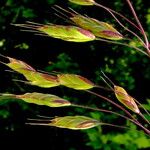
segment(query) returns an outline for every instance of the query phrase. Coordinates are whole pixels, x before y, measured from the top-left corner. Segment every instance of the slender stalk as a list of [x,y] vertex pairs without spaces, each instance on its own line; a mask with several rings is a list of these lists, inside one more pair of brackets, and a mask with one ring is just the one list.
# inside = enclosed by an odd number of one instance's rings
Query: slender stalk
[[[85,106],[77,104],[71,104],[71,106],[81,108],[92,110],[102,112],[113,114],[114,114],[121,117],[126,119],[138,125],[139,127],[139,124],[134,120],[126,116],[120,114],[113,111],[103,109],[90,107],[89,106]],[[140,127],[141,127],[141,126],[140,125]]]
[[135,33],[123,25],[118,19],[110,10],[110,9],[100,4],[96,3],[95,4],[95,5],[104,9],[109,12],[112,16],[118,23],[121,27],[122,27],[127,31],[129,32],[136,37],[137,37],[140,42],[145,46],[146,46],[142,39]]
[[41,126],[51,126],[47,123],[24,123],[27,125],[35,125],[38,126],[36,125]]
[[147,36],[141,23],[133,7],[133,5],[132,5],[130,0],[126,0],[128,4],[135,19],[140,29],[141,29],[141,33],[143,34],[145,41],[146,46],[148,49],[149,45],[149,42]]
[[103,99],[114,105],[125,112],[127,115],[137,121],[131,114],[131,113],[118,104],[114,102],[110,99],[103,96],[92,91],[86,90],[85,91],[87,92],[98,97]]
[[130,0],[126,0],[129,6],[136,21],[138,25],[141,30],[141,32],[145,40],[144,48],[145,47],[147,51],[147,53],[150,57],[149,41],[147,37],[146,33],[138,17],[134,9],[132,4],[131,4]]
[[[132,128],[121,126],[107,123],[102,122],[100,125],[104,125],[118,128],[129,129],[134,130]],[[145,134],[150,137],[150,135],[146,133]],[[137,131],[135,132],[139,132],[141,131]]]
[[[127,95],[134,99],[134,101],[142,107],[146,113],[150,116],[149,112],[142,106],[142,104],[135,99],[129,95]],[[150,123],[148,119],[147,121],[147,119],[141,112],[137,114],[139,114],[139,116],[141,116],[149,125]],[[105,74],[101,71],[106,79],[107,79],[114,85],[115,85]],[[114,92],[115,94],[116,92],[113,88],[111,87],[110,86],[110,90]],[[109,86],[109,84],[105,81],[106,80],[102,78],[105,83]],[[118,92],[116,93],[121,93],[122,95],[126,95],[125,94],[121,92]]]
[[110,89],[99,85],[95,85],[96,88],[102,89],[108,91],[113,91]]
[[[56,127],[54,126],[50,124],[49,125],[50,120],[41,120],[45,122],[45,123],[36,122],[26,123],[24,124],[29,125],[42,126],[51,126]],[[101,122],[97,125],[102,126],[109,126],[119,128],[125,129],[129,129],[134,130],[130,128],[125,126],[121,126],[113,124],[102,122]],[[40,120],[32,119],[35,121],[39,121]],[[139,132],[141,131],[137,131],[135,132]],[[148,134],[145,135],[150,136]]]
[[101,7],[105,9],[105,10],[108,9],[110,9],[108,10],[115,14],[119,16],[125,20],[136,28],[141,31],[141,29],[139,27],[126,17],[120,13],[115,11],[115,10],[112,9],[100,4],[101,3],[95,3],[96,7],[98,4],[100,8]]
[[99,108],[94,108],[89,106],[85,106],[77,104],[71,104],[71,106],[81,108],[83,108],[96,111],[103,112],[107,113],[114,114],[121,117],[131,121],[134,123],[136,122],[132,119],[130,119],[130,118],[120,114],[113,111]]
[[[28,120],[35,121],[37,122],[34,122],[24,123],[28,125],[33,125],[46,126],[51,126],[53,125],[49,124],[51,120],[45,120],[47,119],[42,120],[38,119],[30,119]],[[126,127],[113,124],[103,122],[99,122],[98,126],[99,124],[100,126],[103,125],[109,126],[113,127],[127,129],[131,129],[128,127]]]
[[[41,118],[50,119],[54,118],[55,117],[51,117],[40,115],[36,115],[36,116]],[[30,118],[29,117],[29,119],[30,119]]]
[[145,116],[141,113],[138,114],[150,125],[150,123]]
[[112,91],[113,91],[113,87],[107,82],[106,81],[101,75],[100,77],[107,85],[110,89]]
[[115,44],[125,46],[132,48],[133,48],[138,51],[149,57],[150,57],[150,55],[149,55],[145,52],[139,48],[134,46],[131,46],[125,43],[118,42],[104,39],[98,38],[95,39],[97,40],[110,43],[113,44]]
[[118,128],[127,129],[131,129],[131,128],[123,126],[121,126],[113,124],[102,122],[100,124],[101,127],[102,125],[109,126]]
[[148,115],[150,116],[150,114],[144,107],[138,100],[134,99],[135,102],[142,108],[143,108],[143,109],[147,114]]
[[46,118],[48,119],[37,119],[29,118],[26,120],[30,121],[43,122],[50,122],[50,119]]
[[150,135],[150,130],[149,130],[143,126],[139,121],[138,123],[138,120],[133,117],[130,112],[125,109],[121,106],[114,102],[110,99],[103,96],[92,91],[86,90],[85,91],[87,92],[98,97],[103,99],[114,105],[125,112],[127,115],[133,119],[135,124],[141,127],[144,131]]

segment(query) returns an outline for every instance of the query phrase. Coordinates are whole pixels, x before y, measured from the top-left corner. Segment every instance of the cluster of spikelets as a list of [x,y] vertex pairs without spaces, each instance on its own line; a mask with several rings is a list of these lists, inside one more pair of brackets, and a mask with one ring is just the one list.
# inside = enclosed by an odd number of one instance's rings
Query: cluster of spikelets
[[[6,58],[7,58],[9,62],[8,63],[2,62],[0,63],[2,63],[15,71],[21,74],[25,77],[27,81],[22,81],[22,82],[44,88],[49,88],[59,86],[64,86],[77,90],[89,90],[95,87],[100,87],[86,78],[79,75],[73,74],[62,74],[52,75],[38,71],[26,63],[20,60],[15,59],[10,57],[2,56]],[[15,94],[3,94],[2,93],[1,98],[11,98],[26,101],[24,102],[40,105],[44,105],[50,107],[61,107],[74,105],[71,102],[65,99],[59,97],[55,95],[34,92],[32,93],[27,93],[19,95]],[[63,117],[57,117],[45,123],[29,123],[33,125],[35,125],[34,124],[55,126],[63,128],[74,129],[87,129],[102,124],[102,123],[97,120],[88,117],[82,116],[67,116]],[[122,87],[114,85],[113,90],[115,94],[117,99],[125,106],[129,109],[138,114],[140,114],[140,110],[135,102],[134,98],[129,95]]]
[[[60,39],[65,41],[78,42],[84,42],[96,40],[98,38],[103,38],[111,40],[120,40],[123,38],[122,34],[117,31],[112,25],[102,21],[97,20],[93,18],[87,17],[89,16],[84,16],[78,13],[73,10],[68,11],[58,6],[57,5],[54,9],[64,17],[64,13],[66,13],[71,16],[66,18],[68,19],[75,25],[61,25],[49,23],[45,25],[37,23],[29,22],[28,22],[25,24],[13,24],[16,26],[22,27],[27,29],[29,30],[23,30],[26,31],[34,32],[37,34],[42,35],[46,35],[51,37]],[[94,1],[90,0],[81,0],[73,1],[75,0],[70,0],[70,2],[71,2],[82,5],[92,5]]]
[[[15,24],[15,26],[23,27],[27,31],[33,32],[37,34],[44,35],[59,39],[66,41],[77,42],[83,42],[92,41],[101,38],[111,40],[119,40],[123,39],[122,34],[115,29],[112,25],[105,22],[94,19],[87,16],[84,16],[78,13],[71,9],[69,11],[62,8],[58,6],[52,8],[63,17],[67,17],[72,23],[74,25],[58,25],[50,23],[45,25],[37,23],[29,22],[25,24]],[[21,74],[25,77],[26,81],[18,80],[25,83],[43,88],[50,88],[59,86],[63,86],[77,90],[81,90],[88,91],[93,88],[99,88],[100,86],[92,82],[86,78],[82,76],[75,74],[66,74],[62,73],[54,74],[49,74],[45,72],[38,71],[26,63],[20,60],[13,58],[1,55],[3,57],[7,59],[9,63],[1,62],[2,63],[17,72]],[[38,119],[30,119],[36,122],[27,123],[33,125],[45,125],[71,129],[77,130],[80,129],[88,129],[96,126],[106,124],[100,121],[88,117],[82,116],[65,116],[63,117],[57,117],[53,119],[49,119],[47,120],[43,119],[36,120]],[[1,98],[11,98],[26,101],[24,102],[40,105],[44,105],[50,107],[74,106],[76,105],[67,100],[59,97],[55,95],[42,93],[32,92],[34,93],[16,94],[1,94]],[[105,83],[107,78],[114,87],[109,86],[114,93],[117,99],[127,108],[141,116],[142,115],[137,104],[135,99],[127,93],[125,89],[121,87],[116,85],[102,72],[103,76],[102,78]],[[95,0],[68,0],[71,2],[80,5],[84,5],[88,6],[92,5],[96,5]],[[126,113],[132,118],[127,118],[144,129],[146,129],[141,125],[134,119],[130,113]],[[123,110],[127,110],[123,108]],[[67,13],[67,15],[64,14]]]

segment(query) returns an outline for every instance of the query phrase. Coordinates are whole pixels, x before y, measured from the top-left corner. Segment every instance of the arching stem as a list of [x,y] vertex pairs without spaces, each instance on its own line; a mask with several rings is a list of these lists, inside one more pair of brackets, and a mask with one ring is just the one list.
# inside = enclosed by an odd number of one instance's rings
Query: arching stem
[[104,39],[98,38],[95,39],[97,40],[109,43],[114,44],[125,46],[127,46],[127,47],[135,49],[140,52],[149,57],[150,57],[150,55],[149,55],[145,52],[139,48],[134,46],[130,46],[129,44],[118,42]]
[[131,113],[118,104],[114,102],[110,99],[101,95],[94,92],[93,91],[85,90],[87,92],[98,97],[103,99],[114,105],[125,112],[127,115],[133,119],[135,124],[141,127],[144,131],[150,135],[150,131],[146,128],[136,119],[131,115]]
[[149,47],[149,42],[147,36],[141,23],[133,7],[133,5],[132,5],[130,0],[126,0],[128,4],[135,19],[140,29],[142,34],[143,34],[145,41],[145,45],[149,55],[150,52]]
[[[120,13],[112,9],[100,4],[101,3],[95,3],[95,5],[104,9],[108,11],[107,9],[110,9],[108,10],[115,14],[119,16],[125,20],[133,26],[140,31],[142,30],[139,28],[139,27],[126,17]],[[110,12],[109,11],[109,13],[110,13]]]
[[114,14],[110,9],[102,5],[95,2],[95,5],[104,9],[109,12],[116,21],[117,22],[119,22],[117,23],[127,31],[136,37],[137,37],[138,40],[142,43],[144,47],[146,46],[142,39],[135,33],[123,25]]
[[129,118],[125,116],[110,110],[103,109],[99,108],[94,108],[89,106],[85,106],[78,104],[71,104],[71,106],[76,107],[87,109],[95,111],[103,112],[107,113],[114,114],[121,117],[131,121],[134,123],[134,120]]

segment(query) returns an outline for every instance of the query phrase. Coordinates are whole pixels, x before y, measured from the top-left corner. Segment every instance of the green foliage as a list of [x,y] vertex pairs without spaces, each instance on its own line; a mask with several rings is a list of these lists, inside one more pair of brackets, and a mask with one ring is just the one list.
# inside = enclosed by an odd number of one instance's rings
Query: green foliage
[[143,105],[145,109],[149,111],[150,111],[150,99],[147,99],[147,104],[142,104],[142,107]]
[[36,17],[35,16],[34,11],[33,10],[28,8],[29,9],[23,9],[22,14],[23,17],[28,19]]
[[0,114],[0,118],[4,118],[2,119],[8,118],[10,114],[8,110],[4,109],[1,109]]
[[90,140],[90,143],[88,140],[87,145],[91,147],[95,150],[102,149],[107,150],[111,149],[112,150],[122,150],[122,149],[126,150],[130,149],[135,150],[139,149],[148,148],[150,147],[150,141],[144,133],[138,131],[135,126],[134,124],[130,124],[130,126],[132,129],[127,131],[126,133],[118,133],[114,132],[108,133],[103,133],[101,128],[93,129],[92,129],[87,132],[86,132]]
[[60,70],[58,71],[63,72],[67,73],[69,69],[70,74],[71,73],[77,73],[81,72],[79,70],[79,65],[71,59],[71,57],[65,53],[62,53],[58,55],[57,58],[56,62],[50,62],[50,66],[49,64],[45,69],[48,73],[49,72],[56,70]]

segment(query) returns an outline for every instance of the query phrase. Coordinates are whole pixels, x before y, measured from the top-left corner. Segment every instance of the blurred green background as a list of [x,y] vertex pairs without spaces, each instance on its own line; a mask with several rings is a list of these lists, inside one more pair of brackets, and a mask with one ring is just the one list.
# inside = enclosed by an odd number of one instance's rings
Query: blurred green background
[[[122,86],[129,91],[128,92],[142,103],[146,108],[150,110],[149,90],[150,76],[149,58],[138,52],[127,47],[119,46],[97,41],[84,43],[77,43],[67,42],[47,37],[37,36],[31,33],[24,32],[20,31],[20,28],[12,26],[11,23],[25,23],[25,21],[31,21],[41,23],[46,23],[50,22],[60,24],[68,24],[68,22],[56,16],[54,11],[51,7],[56,4],[65,8],[70,7],[82,14],[86,14],[91,17],[113,24],[119,31],[127,35],[113,19],[109,14],[102,9],[95,7],[83,7],[71,4],[66,0],[19,0],[0,0],[0,53],[7,56],[22,60],[26,62],[37,69],[49,72],[54,71],[66,73],[72,73],[79,74],[86,77],[94,82],[104,86],[106,85],[100,80],[99,74],[101,69],[117,84]],[[76,108],[49,108],[45,106],[39,106],[16,101],[17,100],[4,100],[0,99],[0,146],[6,148],[10,146],[17,149],[34,147],[34,149],[38,148],[54,150],[60,149],[71,150],[125,150],[150,149],[150,141],[146,135],[142,132],[137,132],[141,130],[131,123],[125,120],[110,114],[106,114],[98,112],[93,112],[88,110]],[[76,91],[62,87],[47,89],[40,88],[13,81],[13,79],[23,79],[20,74],[4,71],[8,69],[5,65],[0,64],[0,93],[13,93],[17,94],[36,91],[36,92],[51,93],[68,99],[72,102],[79,104],[95,106],[106,109],[118,111],[120,113],[122,113],[111,105],[102,100],[84,92]],[[75,131],[50,127],[34,126],[24,125],[28,118],[37,118],[37,115],[50,116],[81,115],[90,116],[94,118],[99,119],[105,122],[112,123],[123,126],[126,125],[130,126],[133,130],[127,130],[105,126],[91,129],[84,131]],[[132,0],[138,15],[147,33],[150,33],[150,4],[148,0]],[[118,11],[123,13],[124,15],[132,20],[131,14],[125,0],[98,0],[96,1]],[[103,95],[116,100],[112,93],[100,90],[96,90]],[[135,38],[129,35],[135,42]],[[122,22],[131,29],[125,22]]]

